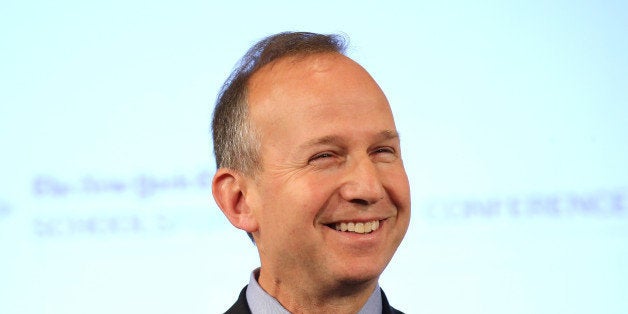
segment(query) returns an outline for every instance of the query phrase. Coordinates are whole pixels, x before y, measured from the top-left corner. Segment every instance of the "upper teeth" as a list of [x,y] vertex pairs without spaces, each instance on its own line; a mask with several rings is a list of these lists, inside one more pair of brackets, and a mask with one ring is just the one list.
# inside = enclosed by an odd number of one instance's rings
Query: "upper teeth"
[[369,233],[378,229],[380,224],[379,220],[375,220],[368,222],[343,222],[335,224],[335,229],[339,231],[346,231],[360,233]]

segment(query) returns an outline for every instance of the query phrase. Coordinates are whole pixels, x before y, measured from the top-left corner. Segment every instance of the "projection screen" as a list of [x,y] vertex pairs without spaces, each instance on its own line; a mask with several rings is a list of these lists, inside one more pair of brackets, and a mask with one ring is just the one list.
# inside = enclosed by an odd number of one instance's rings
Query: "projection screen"
[[209,1],[6,1],[0,10],[0,140],[2,144],[0,188],[0,313],[214,313],[226,311],[259,263],[257,252],[245,233],[231,226],[211,198],[210,179],[215,170],[208,124],[217,92],[240,56],[257,40],[274,33],[288,30],[346,34],[350,41],[348,55],[362,64],[379,83],[389,98],[401,137],[404,162],[411,181],[412,217],[407,236],[379,281],[394,306],[407,313],[628,313],[628,5],[620,1],[473,1],[316,1],[213,2]]

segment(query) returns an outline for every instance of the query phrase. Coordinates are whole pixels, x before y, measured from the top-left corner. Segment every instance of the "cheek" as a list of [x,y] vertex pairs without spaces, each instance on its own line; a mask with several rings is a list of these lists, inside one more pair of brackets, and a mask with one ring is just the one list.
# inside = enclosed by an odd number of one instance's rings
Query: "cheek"
[[317,174],[311,174],[288,181],[280,180],[269,180],[262,190],[261,201],[260,205],[258,209],[264,215],[260,215],[264,225],[273,225],[276,230],[296,229],[302,227],[306,224],[313,225],[315,218],[324,206],[332,193],[334,189],[332,182],[337,181],[332,176]]
[[383,184],[390,196],[392,200],[398,207],[403,208],[409,208],[410,204],[410,188],[408,178],[406,172],[402,166],[393,170],[389,170],[383,174]]
[[318,210],[326,203],[340,184],[340,176],[336,173],[331,171],[329,172],[318,172],[310,175],[302,179],[300,192],[302,195],[306,206],[318,206]]
[[336,177],[328,174],[316,173],[312,173],[302,176],[291,182],[289,188],[282,190],[282,204],[289,204],[291,217],[296,228],[312,227],[316,226],[317,217],[325,210],[335,190],[334,183],[339,181]]

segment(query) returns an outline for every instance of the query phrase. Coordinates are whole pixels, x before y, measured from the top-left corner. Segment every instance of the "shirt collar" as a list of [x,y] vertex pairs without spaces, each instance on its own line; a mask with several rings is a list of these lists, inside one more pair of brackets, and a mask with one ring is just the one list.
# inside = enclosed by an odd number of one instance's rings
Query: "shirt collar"
[[[258,268],[252,272],[250,277],[249,284],[246,291],[246,299],[252,314],[264,314],[269,313],[276,314],[291,314],[278,301],[261,288],[256,279],[259,274],[259,268]],[[380,288],[378,284],[373,292],[358,314],[377,314],[382,313],[382,301]]]

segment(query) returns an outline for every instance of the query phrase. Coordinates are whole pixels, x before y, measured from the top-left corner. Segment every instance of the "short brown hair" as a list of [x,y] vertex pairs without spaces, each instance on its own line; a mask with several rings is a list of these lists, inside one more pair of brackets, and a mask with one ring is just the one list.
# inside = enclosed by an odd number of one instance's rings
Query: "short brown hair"
[[256,131],[251,128],[248,117],[247,92],[247,87],[250,77],[259,69],[277,59],[289,56],[306,55],[317,53],[334,52],[344,54],[347,46],[347,41],[343,35],[327,35],[305,32],[284,32],[266,37],[251,47],[239,61],[219,92],[211,123],[212,129],[214,151],[217,168],[228,168],[236,170],[248,175],[252,175],[260,168],[259,153],[259,142]]

